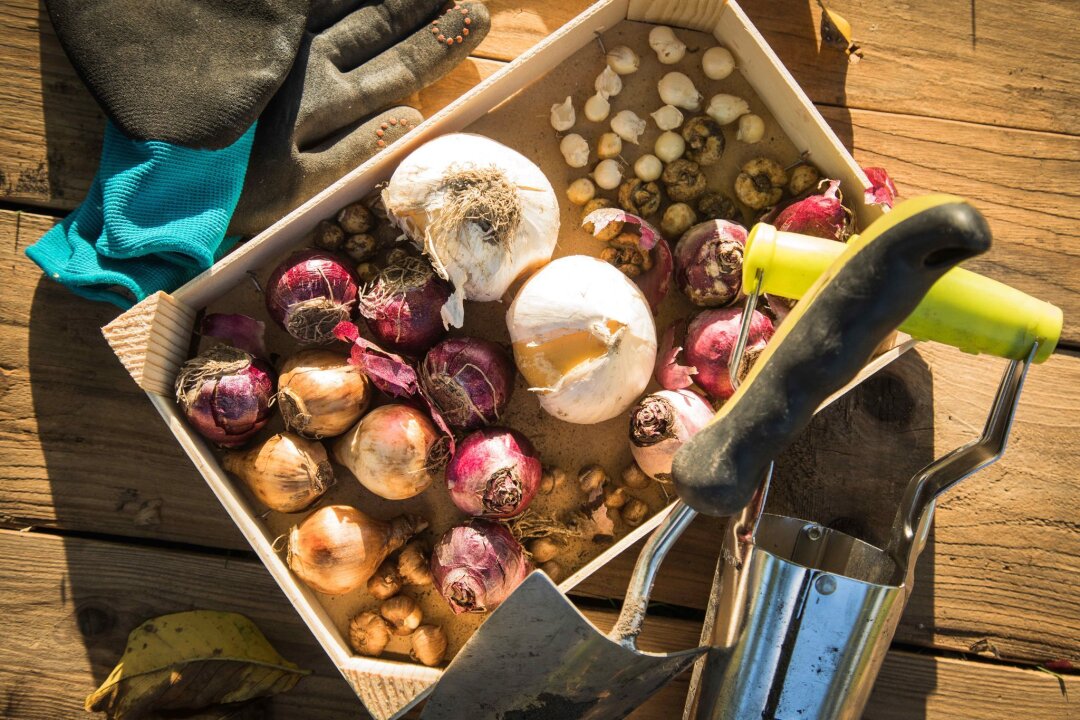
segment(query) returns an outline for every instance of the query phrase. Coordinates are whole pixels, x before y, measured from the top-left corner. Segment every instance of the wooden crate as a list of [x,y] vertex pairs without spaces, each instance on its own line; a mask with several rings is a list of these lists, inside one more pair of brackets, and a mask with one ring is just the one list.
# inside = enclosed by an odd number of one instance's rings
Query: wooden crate
[[[179,367],[189,355],[196,313],[247,281],[249,273],[262,271],[283,254],[298,245],[319,221],[333,214],[338,208],[367,196],[415,148],[440,134],[465,130],[490,118],[492,112],[536,82],[542,86],[548,73],[595,42],[597,35],[626,21],[656,23],[710,34],[734,54],[741,78],[756,94],[762,109],[797,152],[806,152],[827,177],[838,178],[863,227],[879,216],[881,209],[861,202],[867,179],[734,1],[718,0],[602,0],[396,142],[172,294],[157,293],[103,328],[111,346],[148,397],[310,629],[372,714],[379,719],[399,717],[419,702],[440,678],[442,670],[402,661],[355,657],[320,598],[296,578],[273,546],[276,535],[262,520],[243,488],[225,473],[207,443],[189,429],[173,400],[173,383]],[[656,526],[666,512],[659,512],[559,585],[565,592]],[[869,365],[852,386],[896,358],[913,344],[905,337]],[[555,142],[549,142],[552,173],[567,173]],[[591,75],[581,78],[581,85],[591,86]]]

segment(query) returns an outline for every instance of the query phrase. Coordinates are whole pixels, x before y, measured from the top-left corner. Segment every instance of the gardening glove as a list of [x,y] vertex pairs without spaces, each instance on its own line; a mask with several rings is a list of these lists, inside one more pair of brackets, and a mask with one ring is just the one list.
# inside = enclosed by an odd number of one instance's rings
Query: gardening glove
[[447,3],[443,0],[380,0],[374,3],[342,0],[313,0],[307,27],[292,71],[260,119],[242,195],[228,230],[234,234],[257,233],[384,148],[423,119],[418,110],[395,105],[447,74],[477,46],[490,28],[489,14],[482,2]]
[[308,0],[265,0],[241,3],[230,0],[192,0],[146,3],[135,0],[49,0],[48,9],[60,40],[76,70],[108,116],[100,166],[86,199],[76,210],[25,252],[51,277],[81,295],[126,307],[158,290],[172,290],[211,266],[235,241],[224,234],[239,197],[255,132],[254,124],[291,68],[307,20]]

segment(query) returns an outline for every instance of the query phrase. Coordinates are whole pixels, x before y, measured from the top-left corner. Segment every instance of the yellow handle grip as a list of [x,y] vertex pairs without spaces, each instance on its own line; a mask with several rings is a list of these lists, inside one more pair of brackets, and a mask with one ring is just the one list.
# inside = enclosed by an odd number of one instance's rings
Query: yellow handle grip
[[[1036,340],[1039,346],[1034,362],[1041,363],[1050,357],[1060,338],[1064,316],[1059,308],[997,281],[961,268],[953,268],[936,282],[916,309],[899,328],[917,339],[937,341],[974,354],[985,353],[1009,359],[1024,359]],[[793,299],[800,299],[845,249],[845,243],[780,231],[769,225],[760,222],[750,231],[746,245],[743,269],[744,286],[753,287],[758,269],[762,271],[762,288],[765,293]],[[861,246],[905,219],[943,202],[958,202],[959,198],[943,195],[929,195],[904,201],[871,225],[865,232],[850,239],[848,245]]]

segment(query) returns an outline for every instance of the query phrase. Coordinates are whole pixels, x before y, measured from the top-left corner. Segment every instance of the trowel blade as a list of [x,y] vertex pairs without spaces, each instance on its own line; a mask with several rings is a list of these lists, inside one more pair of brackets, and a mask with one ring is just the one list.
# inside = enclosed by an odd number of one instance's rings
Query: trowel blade
[[421,716],[422,720],[459,720],[466,718],[501,720],[581,719],[608,720],[625,717],[692,663],[705,651],[705,647],[669,654],[640,653],[613,642],[578,611],[543,572],[534,572],[497,608],[451,662],[429,698]]

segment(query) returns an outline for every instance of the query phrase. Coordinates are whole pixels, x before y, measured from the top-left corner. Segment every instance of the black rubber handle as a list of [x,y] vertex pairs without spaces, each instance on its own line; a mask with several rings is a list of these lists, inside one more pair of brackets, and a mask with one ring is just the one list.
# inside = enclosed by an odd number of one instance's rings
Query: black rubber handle
[[758,359],[749,376],[709,424],[680,449],[673,460],[673,477],[680,499],[701,513],[717,516],[735,515],[747,504],[771,462],[808,425],[818,407],[828,397],[853,379],[871,358],[876,347],[907,318],[935,282],[954,265],[988,250],[992,236],[982,214],[959,198],[947,196],[921,197],[900,205],[871,225],[854,243],[796,307]]

